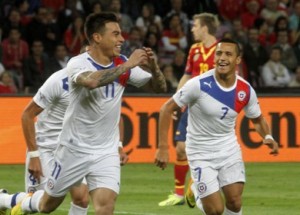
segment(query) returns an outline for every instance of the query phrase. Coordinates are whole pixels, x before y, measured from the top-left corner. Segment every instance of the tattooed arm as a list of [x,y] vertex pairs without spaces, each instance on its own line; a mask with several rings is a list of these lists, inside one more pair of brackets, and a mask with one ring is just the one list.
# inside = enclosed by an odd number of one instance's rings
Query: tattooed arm
[[146,62],[148,57],[145,51],[145,50],[140,49],[136,49],[132,54],[129,59],[125,63],[118,66],[114,68],[101,70],[93,72],[89,71],[79,74],[77,78],[76,83],[89,89],[94,89],[99,87],[104,86],[112,82],[122,74],[126,72],[128,70],[136,66],[142,66]]
[[158,65],[154,57],[153,51],[149,48],[144,48],[148,56],[149,60],[149,65],[147,66],[142,66],[140,67],[152,74],[152,77],[150,81],[145,84],[142,88],[146,91],[158,93],[162,93],[167,91],[167,87],[165,78]]

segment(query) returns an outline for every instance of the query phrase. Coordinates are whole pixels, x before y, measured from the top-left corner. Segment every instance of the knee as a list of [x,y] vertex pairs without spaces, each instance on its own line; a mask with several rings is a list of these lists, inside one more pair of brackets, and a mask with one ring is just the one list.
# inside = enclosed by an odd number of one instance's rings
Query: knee
[[104,204],[106,205],[102,205],[94,206],[95,212],[95,214],[110,214],[112,215],[114,210],[114,204]]
[[88,192],[86,195],[74,196],[72,196],[72,200],[73,204],[83,208],[87,208],[89,204],[89,197]]
[[231,211],[235,212],[239,212],[241,209],[242,205],[242,201],[240,196],[235,196],[237,197],[233,197],[226,200],[226,207]]
[[220,205],[218,206],[214,205],[216,206],[206,207],[204,205],[204,210],[206,215],[222,215],[224,210],[224,206]]

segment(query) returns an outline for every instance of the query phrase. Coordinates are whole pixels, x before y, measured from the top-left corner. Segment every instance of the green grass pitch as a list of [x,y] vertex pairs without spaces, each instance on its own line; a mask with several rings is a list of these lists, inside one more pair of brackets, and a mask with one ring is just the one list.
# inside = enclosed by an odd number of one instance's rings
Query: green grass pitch
[[[246,169],[247,181],[243,196],[243,215],[300,215],[300,163],[246,163]],[[118,198],[115,210],[115,214],[136,215],[192,215],[201,214],[198,209],[190,209],[187,205],[166,207],[158,207],[158,202],[166,198],[169,193],[173,190],[173,166],[169,165],[167,169],[163,171],[154,166],[154,164],[128,164],[122,168],[122,183],[120,196]],[[24,165],[0,165],[0,187],[8,189],[11,192],[22,191],[24,188]],[[64,202],[53,214],[60,215],[67,215],[70,202],[69,196]],[[93,214],[92,204],[89,209],[89,214]]]

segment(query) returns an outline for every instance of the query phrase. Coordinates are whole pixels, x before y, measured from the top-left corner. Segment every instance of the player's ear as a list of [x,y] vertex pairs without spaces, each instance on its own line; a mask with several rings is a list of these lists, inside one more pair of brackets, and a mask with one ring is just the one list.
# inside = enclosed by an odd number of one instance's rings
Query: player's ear
[[236,61],[236,63],[237,65],[241,63],[242,58],[239,54],[239,56],[237,56]]
[[102,35],[99,33],[94,33],[92,36],[93,40],[97,43],[101,42],[102,38]]

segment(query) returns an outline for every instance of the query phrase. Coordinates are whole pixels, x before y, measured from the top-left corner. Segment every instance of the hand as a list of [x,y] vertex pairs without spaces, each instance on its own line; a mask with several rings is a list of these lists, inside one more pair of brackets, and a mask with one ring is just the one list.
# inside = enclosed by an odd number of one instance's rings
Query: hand
[[38,182],[40,185],[41,177],[44,176],[43,173],[40,160],[39,157],[34,157],[36,158],[30,158],[28,170],[29,172]]
[[120,162],[121,166],[125,165],[128,161],[129,159],[128,155],[124,152],[122,147],[119,147]]
[[172,118],[173,119],[177,121],[178,119],[178,111],[173,111]]
[[155,157],[155,162],[156,166],[157,166],[163,170],[167,167],[168,159],[169,161],[169,156],[168,149],[157,149]]
[[269,139],[264,139],[263,142],[263,144],[267,145],[268,147],[272,149],[270,153],[270,154],[275,156],[278,155],[279,151],[278,151],[279,149],[278,144],[275,140]]
[[136,66],[142,66],[147,64],[148,62],[148,56],[145,50],[141,49],[138,49],[134,50],[132,54],[130,56],[128,60],[125,64],[126,64],[131,68],[135,67]]

